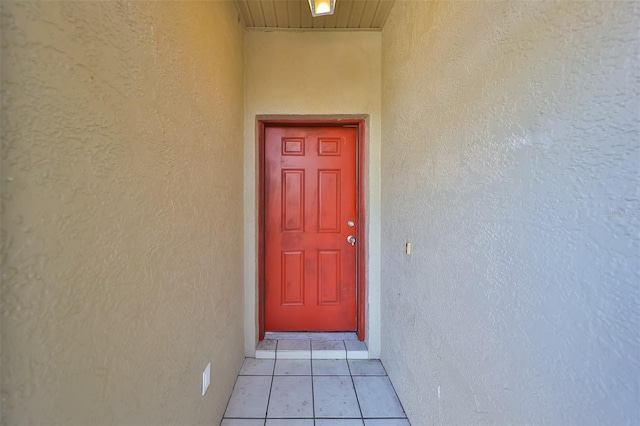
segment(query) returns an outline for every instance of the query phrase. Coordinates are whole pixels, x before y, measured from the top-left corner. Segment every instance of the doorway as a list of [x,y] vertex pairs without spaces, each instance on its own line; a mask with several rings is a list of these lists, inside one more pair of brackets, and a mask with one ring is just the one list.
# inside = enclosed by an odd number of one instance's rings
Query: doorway
[[259,339],[263,340],[265,332],[298,331],[356,331],[359,339],[364,341],[365,301],[364,253],[365,219],[363,192],[364,119],[344,120],[262,120],[258,122],[259,146]]

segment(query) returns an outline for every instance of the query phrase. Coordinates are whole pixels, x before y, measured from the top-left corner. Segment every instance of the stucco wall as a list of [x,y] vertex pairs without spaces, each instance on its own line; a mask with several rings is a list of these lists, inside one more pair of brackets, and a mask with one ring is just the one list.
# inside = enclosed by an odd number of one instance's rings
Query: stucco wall
[[[221,418],[243,356],[242,217],[243,32],[231,2],[2,2],[2,424],[215,424]],[[201,396],[201,374],[208,361],[212,363],[212,384],[205,397]]]
[[[433,2],[401,1],[396,3],[382,34],[382,294],[382,359],[413,424],[640,424],[639,384],[640,300],[640,203],[639,197],[640,127],[639,6],[637,2],[595,1]],[[407,240],[414,244],[411,257],[403,253]]]
[[368,239],[367,245],[368,303],[367,342],[374,357],[379,353],[379,344],[380,184],[380,132],[381,34],[377,32],[314,32],[256,32],[245,34],[245,198],[245,320],[246,332],[245,349],[248,356],[253,356],[257,337],[257,272],[256,268],[257,224],[256,214],[257,204],[256,182],[257,160],[256,115],[343,115],[347,114],[368,115],[366,158],[366,195],[368,211],[367,225]]

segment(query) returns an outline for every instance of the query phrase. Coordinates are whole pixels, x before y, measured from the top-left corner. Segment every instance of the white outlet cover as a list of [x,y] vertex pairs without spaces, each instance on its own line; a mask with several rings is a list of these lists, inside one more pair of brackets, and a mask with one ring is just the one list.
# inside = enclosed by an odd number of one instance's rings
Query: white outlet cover
[[202,377],[202,396],[204,396],[210,384],[210,375],[211,363],[209,362],[203,372]]

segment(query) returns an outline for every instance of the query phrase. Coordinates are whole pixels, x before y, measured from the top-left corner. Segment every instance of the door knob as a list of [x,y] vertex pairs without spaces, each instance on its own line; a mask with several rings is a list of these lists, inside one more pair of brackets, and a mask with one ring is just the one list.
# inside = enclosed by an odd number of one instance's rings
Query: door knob
[[356,242],[356,238],[352,235],[349,235],[347,238],[347,242],[354,246]]

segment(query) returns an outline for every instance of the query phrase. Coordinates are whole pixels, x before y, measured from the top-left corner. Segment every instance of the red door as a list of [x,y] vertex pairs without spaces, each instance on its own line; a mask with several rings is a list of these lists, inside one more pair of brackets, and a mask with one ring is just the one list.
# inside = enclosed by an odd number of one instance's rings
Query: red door
[[356,163],[357,129],[338,127],[265,127],[265,331],[356,331],[356,255],[355,238],[357,234]]

